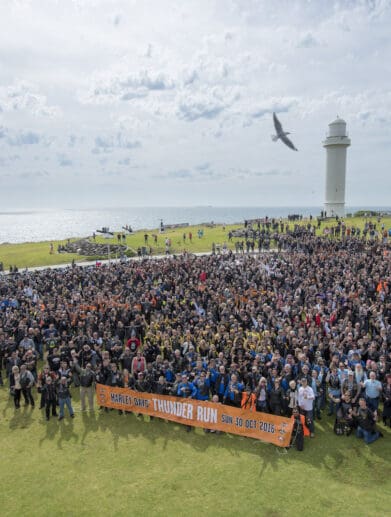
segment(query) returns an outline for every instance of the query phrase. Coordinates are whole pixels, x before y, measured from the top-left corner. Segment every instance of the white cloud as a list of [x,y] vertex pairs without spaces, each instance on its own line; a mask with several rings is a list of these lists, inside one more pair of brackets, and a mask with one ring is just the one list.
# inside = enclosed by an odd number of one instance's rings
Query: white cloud
[[51,117],[57,117],[61,115],[61,109],[56,106],[51,106],[47,104],[47,96],[37,93],[37,87],[24,81],[21,81],[5,87],[0,87],[0,111],[6,112],[21,111],[25,111],[35,116]]
[[92,152],[99,155],[99,152],[110,153],[115,149],[122,149],[129,150],[136,149],[141,147],[141,142],[138,140],[130,140],[127,136],[120,132],[119,132],[114,135],[108,136],[97,136],[95,139],[95,146]]
[[173,89],[175,85],[174,80],[161,71],[143,69],[135,73],[127,69],[123,69],[125,70],[108,72],[98,74],[86,95],[81,91],[80,96],[81,102],[101,104],[110,103],[121,101],[131,101],[146,97],[152,92],[161,92],[167,90]]
[[7,139],[8,144],[12,146],[24,146],[35,145],[39,144],[41,140],[41,136],[39,134],[32,131],[21,131],[11,134]]
[[[113,205],[127,199],[132,188],[142,196],[148,189],[148,202],[203,204],[205,194],[211,204],[259,204],[266,195],[269,204],[323,203],[325,152],[321,144],[329,123],[337,114],[346,119],[353,146],[348,151],[348,203],[389,204],[387,192],[391,192],[389,125],[391,121],[391,48],[390,39],[391,13],[389,0],[279,1],[278,6],[267,0],[172,0],[168,9],[166,2],[141,3],[133,0],[76,0],[69,2],[3,0],[0,4],[0,128],[1,169],[23,179],[26,190],[34,192],[34,181],[43,177],[30,172],[32,162],[49,171],[47,200],[61,201],[62,192],[71,191],[73,203],[86,205],[106,200],[105,184],[112,183],[119,191]],[[271,141],[273,111],[279,113],[283,125],[291,132],[299,154]],[[20,182],[11,197],[10,187],[0,195],[0,204],[16,204],[20,190]],[[87,186],[99,171],[99,180],[94,188],[94,200],[86,199]],[[371,182],[366,186],[356,178],[364,178],[367,170],[372,170]],[[205,181],[214,186],[205,193],[200,184]],[[75,190],[71,183],[75,180],[80,188]]]
[[300,48],[311,48],[316,47],[320,45],[320,42],[309,32],[306,33],[301,36],[300,37],[297,46]]
[[188,93],[183,95],[178,104],[178,117],[187,121],[194,121],[201,118],[210,119],[214,119],[230,104],[215,90],[207,90],[194,94]]

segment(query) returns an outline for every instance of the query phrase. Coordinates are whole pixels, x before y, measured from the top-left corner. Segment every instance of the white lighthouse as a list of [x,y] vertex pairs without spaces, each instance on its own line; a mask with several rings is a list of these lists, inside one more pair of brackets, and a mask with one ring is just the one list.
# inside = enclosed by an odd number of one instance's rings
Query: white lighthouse
[[326,187],[324,208],[327,216],[333,216],[337,215],[341,217],[345,216],[345,194],[346,172],[346,151],[351,142],[346,133],[346,122],[338,117],[337,119],[329,124],[329,133],[326,139],[323,143],[327,153],[326,166]]

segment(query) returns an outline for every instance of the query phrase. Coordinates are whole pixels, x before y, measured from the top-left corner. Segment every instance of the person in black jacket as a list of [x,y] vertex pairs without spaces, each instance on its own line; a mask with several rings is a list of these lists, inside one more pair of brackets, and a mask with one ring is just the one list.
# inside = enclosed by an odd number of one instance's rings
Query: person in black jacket
[[71,395],[68,384],[68,380],[65,376],[61,378],[57,390],[58,399],[60,408],[59,419],[61,421],[64,417],[64,409],[65,405],[66,405],[70,414],[71,418],[74,418],[74,412],[73,408],[71,404]]
[[57,406],[57,392],[56,387],[50,375],[48,375],[45,380],[45,382],[41,389],[44,396],[46,419],[48,422],[50,418],[50,409],[52,412],[52,416],[57,416],[56,408]]
[[[114,362],[110,363],[108,370],[107,368],[106,370],[105,383],[107,386],[118,387],[124,387],[123,375],[122,374],[118,369],[117,364]],[[123,414],[123,410],[119,410],[119,414]],[[108,408],[105,408],[106,412],[108,411]]]
[[282,387],[280,385],[280,381],[276,379],[272,388],[268,394],[268,401],[271,413],[275,415],[281,416],[283,404],[284,394]]
[[221,365],[219,368],[219,372],[216,378],[214,390],[215,390],[214,394],[217,394],[221,403],[224,401],[225,392],[228,385],[230,381],[230,376],[227,372],[226,374],[225,366]]
[[107,386],[118,387],[123,387],[123,378],[122,374],[118,369],[117,365],[115,362],[111,362],[109,367],[106,371],[105,383]]
[[373,412],[367,405],[366,399],[363,397],[359,399],[359,406],[353,411],[353,415],[357,423],[356,436],[359,438],[363,438],[366,444],[369,444],[375,441],[379,438],[383,436],[382,433],[376,430],[376,426],[377,412]]
[[160,395],[169,395],[170,393],[170,387],[169,387],[165,378],[162,374],[158,380],[154,387],[153,392]]
[[81,411],[86,411],[86,398],[87,396],[90,411],[94,411],[94,393],[95,379],[96,377],[94,372],[92,369],[91,363],[87,363],[85,368],[81,368],[76,359],[73,363],[73,368],[77,373],[79,377],[80,387],[80,393]]
[[[134,389],[137,391],[146,393],[150,393],[152,388],[150,381],[145,376],[143,372],[139,372],[138,375],[137,379],[135,383]],[[141,414],[137,413],[136,413],[137,418]],[[152,416],[150,416],[150,420],[154,420]]]
[[141,392],[150,393],[152,387],[150,382],[145,376],[143,372],[139,372],[137,380],[136,380],[134,389],[137,391]]

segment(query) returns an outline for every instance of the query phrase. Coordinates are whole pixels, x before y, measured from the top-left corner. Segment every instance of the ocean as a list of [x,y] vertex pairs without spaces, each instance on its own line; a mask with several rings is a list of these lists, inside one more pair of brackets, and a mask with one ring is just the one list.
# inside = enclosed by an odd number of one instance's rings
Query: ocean
[[[199,206],[195,207],[137,207],[82,209],[67,209],[23,211],[6,211],[0,212],[0,243],[10,243],[33,242],[56,240],[64,240],[70,237],[86,237],[102,227],[109,227],[110,231],[121,231],[125,225],[130,225],[134,230],[145,229],[154,229],[159,227],[162,219],[164,224],[173,224],[182,223],[197,224],[214,222],[219,223],[241,223],[246,219],[262,218],[267,216],[271,218],[285,217],[291,214],[301,214],[305,216],[316,216],[320,214],[321,207],[226,207]],[[358,210],[390,210],[390,207],[346,207],[346,213],[353,213]]]

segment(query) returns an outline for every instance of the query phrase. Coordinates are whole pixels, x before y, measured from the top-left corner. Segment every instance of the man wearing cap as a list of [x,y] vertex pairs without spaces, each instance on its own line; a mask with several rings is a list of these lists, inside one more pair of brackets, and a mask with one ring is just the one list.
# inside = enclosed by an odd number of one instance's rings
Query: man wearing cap
[[181,378],[181,381],[178,386],[177,392],[177,396],[185,398],[195,398],[197,393],[197,391],[196,387],[193,383],[189,382],[187,374],[183,374]]
[[149,381],[145,376],[144,372],[139,372],[135,384],[135,389],[136,391],[148,393],[151,392],[151,385]]

